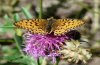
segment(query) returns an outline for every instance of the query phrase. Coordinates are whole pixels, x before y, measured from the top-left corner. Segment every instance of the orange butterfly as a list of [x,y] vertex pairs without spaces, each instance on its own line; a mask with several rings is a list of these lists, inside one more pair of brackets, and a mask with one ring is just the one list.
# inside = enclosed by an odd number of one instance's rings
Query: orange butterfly
[[59,35],[57,36],[64,34],[68,32],[74,28],[78,27],[79,26],[84,24],[85,22],[86,21],[75,19],[55,19],[49,18],[51,19],[30,19],[22,20],[18,22],[14,23],[15,26],[21,28],[31,31],[33,34],[50,34],[52,31],[54,34],[55,35]]

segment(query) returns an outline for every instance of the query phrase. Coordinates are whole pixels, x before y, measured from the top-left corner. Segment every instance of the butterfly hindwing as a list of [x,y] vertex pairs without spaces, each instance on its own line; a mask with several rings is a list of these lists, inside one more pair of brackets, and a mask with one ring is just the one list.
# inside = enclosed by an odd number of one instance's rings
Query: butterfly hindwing
[[26,19],[28,20],[22,20],[18,22],[15,23],[15,26],[21,28],[28,30],[35,34],[46,34],[47,32],[46,33],[47,20],[43,19],[28,19],[30,20]]
[[85,23],[84,22],[84,21],[76,19],[57,19],[52,25],[52,29],[50,30],[54,32],[54,35],[61,35],[66,33],[72,29],[77,27]]

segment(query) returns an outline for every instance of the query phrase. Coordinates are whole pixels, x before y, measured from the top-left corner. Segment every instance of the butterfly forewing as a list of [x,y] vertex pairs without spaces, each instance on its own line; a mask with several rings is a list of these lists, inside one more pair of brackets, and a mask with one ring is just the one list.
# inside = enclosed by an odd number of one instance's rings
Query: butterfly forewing
[[72,29],[77,27],[85,23],[84,22],[83,20],[71,19],[58,19],[52,24],[52,29],[50,30],[54,32],[54,35],[61,35],[66,33]]
[[18,22],[15,23],[15,27],[16,25],[17,27],[25,29],[30,31],[35,34],[46,34],[47,33],[46,29],[47,25],[47,20],[43,19],[31,19],[27,20],[22,20]]
[[[17,26],[17,27],[25,29],[30,31],[34,34],[48,34],[49,32],[49,34],[53,32],[54,32],[54,35],[59,35],[57,36],[62,35],[68,32],[74,28],[78,27],[79,26],[84,24],[85,22],[83,20],[73,19],[56,19],[52,20],[40,19],[31,19],[29,20],[22,20],[16,23],[15,22],[15,26]],[[51,29],[48,29],[49,28]]]

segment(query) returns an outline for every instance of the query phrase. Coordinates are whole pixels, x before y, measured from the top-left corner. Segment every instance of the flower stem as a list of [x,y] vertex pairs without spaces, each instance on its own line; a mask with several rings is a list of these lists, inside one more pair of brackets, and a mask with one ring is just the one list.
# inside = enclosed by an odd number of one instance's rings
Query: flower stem
[[37,65],[41,65],[40,62],[39,57],[37,60]]
[[39,14],[39,18],[42,18],[43,7],[42,6],[42,0],[39,0],[39,6],[40,10]]
[[[15,37],[14,38],[16,46],[23,57],[24,55],[24,54],[22,50],[21,49],[21,45],[19,45],[23,43],[22,42],[21,36],[18,36],[18,33],[21,32],[19,29],[15,29]],[[14,17],[15,22],[20,21],[20,18],[18,14],[15,14]]]
[[[42,14],[43,10],[42,5],[42,0],[39,0],[39,7],[40,9],[39,14],[39,18],[42,18]],[[41,65],[40,62],[39,57],[37,60],[37,64],[40,65]]]
[[58,65],[60,60],[60,58],[56,58],[56,63],[53,65]]
[[92,26],[91,30],[92,28],[91,32],[94,33],[96,33],[98,31],[99,27],[99,16],[100,14],[99,14],[95,12],[99,12],[100,11],[99,6],[99,0],[94,0],[94,17],[92,25]]
[[24,54],[21,50],[21,48],[19,44],[19,38],[15,33],[15,35],[14,39],[16,43],[15,43],[18,49],[22,56],[24,56]]
[[1,26],[0,28],[15,28],[15,26]]

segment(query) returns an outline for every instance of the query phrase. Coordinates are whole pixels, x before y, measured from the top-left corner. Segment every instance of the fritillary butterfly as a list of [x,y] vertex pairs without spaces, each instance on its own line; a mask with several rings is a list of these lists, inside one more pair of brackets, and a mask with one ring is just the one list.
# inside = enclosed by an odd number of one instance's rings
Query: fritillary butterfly
[[55,36],[56,35],[59,35],[57,36],[64,34],[77,27],[79,27],[79,26],[84,24],[85,22],[83,20],[75,19],[55,19],[49,18],[51,19],[30,19],[22,20],[18,22],[14,23],[15,26],[21,28],[31,31],[33,34],[49,34],[53,32]]

